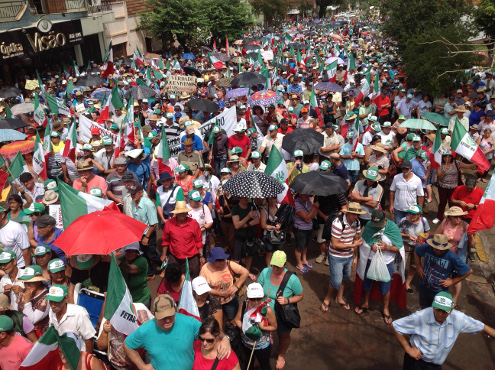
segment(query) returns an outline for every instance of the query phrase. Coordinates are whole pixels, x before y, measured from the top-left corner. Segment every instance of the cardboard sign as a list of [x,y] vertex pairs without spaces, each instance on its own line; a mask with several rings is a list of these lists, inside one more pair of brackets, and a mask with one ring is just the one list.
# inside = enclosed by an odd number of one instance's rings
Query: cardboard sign
[[169,86],[169,93],[179,94],[183,92],[192,93],[196,93],[196,76],[171,75],[167,77],[167,83]]

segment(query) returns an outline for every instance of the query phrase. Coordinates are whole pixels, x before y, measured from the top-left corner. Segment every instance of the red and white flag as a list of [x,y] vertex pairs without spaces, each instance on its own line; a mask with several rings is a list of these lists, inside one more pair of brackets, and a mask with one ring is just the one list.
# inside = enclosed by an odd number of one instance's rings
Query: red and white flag
[[441,137],[440,133],[437,133],[429,156],[430,161],[433,169],[438,169],[441,165],[442,158],[441,141]]
[[194,317],[199,321],[201,321],[198,307],[194,298],[193,294],[192,285],[190,277],[189,266],[188,260],[186,257],[186,262],[185,279],[182,288],[178,308],[178,312],[185,315]]
[[71,126],[69,130],[64,149],[63,154],[62,154],[64,158],[70,158],[75,164],[76,162],[76,150],[77,142],[76,123],[74,122]]
[[494,228],[495,220],[495,172],[491,178],[489,182],[483,195],[479,205],[476,210],[470,223],[467,230],[467,234],[471,235],[481,230],[490,229]]
[[48,160],[47,155],[45,158],[45,152],[40,138],[37,131],[36,135],[33,156],[33,168],[38,175],[45,180],[47,180],[47,164]]
[[364,97],[365,97],[369,95],[370,87],[369,83],[366,79],[362,79],[361,82],[361,88],[359,93],[355,100],[357,105]]
[[110,108],[112,95],[110,94],[107,98],[107,99],[103,108],[100,113],[100,115],[97,121],[98,124],[104,124],[110,117],[109,112],[110,114]]
[[215,69],[221,69],[225,67],[225,64],[217,58],[214,56],[212,56],[208,51],[208,55],[210,63],[214,66]]

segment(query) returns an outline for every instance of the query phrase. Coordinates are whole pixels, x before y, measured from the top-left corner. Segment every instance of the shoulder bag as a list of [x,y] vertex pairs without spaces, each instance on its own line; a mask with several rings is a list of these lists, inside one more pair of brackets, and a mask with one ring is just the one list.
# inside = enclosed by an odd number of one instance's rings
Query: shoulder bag
[[[301,320],[299,311],[297,307],[297,303],[292,303],[284,305],[280,305],[276,299],[275,302],[275,311],[278,317],[287,327],[292,328],[300,328],[300,320]],[[293,272],[287,270],[277,292],[276,297],[282,296],[284,290]]]
[[[267,232],[266,237],[269,243],[276,245],[285,243],[286,239],[286,231],[287,230],[283,229],[278,232],[275,231],[277,230],[267,230]],[[269,210],[269,207],[266,207],[265,210],[266,211],[268,216],[267,219],[270,225],[275,226],[276,224],[276,216],[272,215]],[[271,218],[273,218],[273,222],[272,220]]]
[[230,265],[230,261],[227,261],[227,265],[230,273],[234,279],[234,285],[235,285],[239,288],[237,292],[237,294],[240,298],[241,297],[245,295],[247,290],[247,286],[244,284],[241,286],[237,285],[238,280],[239,282],[240,275],[235,273],[234,272],[231,267]]

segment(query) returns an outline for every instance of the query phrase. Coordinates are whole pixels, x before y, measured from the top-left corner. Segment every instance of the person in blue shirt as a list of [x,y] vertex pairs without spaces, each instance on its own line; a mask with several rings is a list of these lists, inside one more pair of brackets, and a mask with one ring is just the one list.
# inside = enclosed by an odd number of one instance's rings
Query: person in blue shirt
[[[194,317],[176,313],[175,302],[169,294],[163,294],[156,297],[152,305],[155,318],[143,324],[126,338],[123,346],[127,356],[134,364],[139,369],[153,368],[163,370],[189,370],[193,368],[194,358],[193,344],[196,339],[201,340],[198,333],[202,323]],[[223,336],[218,346],[217,357],[221,360],[229,355],[231,350],[229,337]],[[137,349],[145,349],[150,357],[151,366],[144,363]]]
[[[199,136],[195,135],[195,131],[193,127],[194,126],[187,126],[185,132],[186,130],[186,135],[182,136],[181,141],[183,143],[186,138],[191,138],[193,141],[193,150],[199,151],[201,153],[203,150],[203,142],[201,138]],[[181,144],[181,150],[185,150],[184,146]]]
[[473,78],[474,87],[474,91],[477,91],[480,86],[485,87],[486,89],[486,84],[482,81],[479,75],[475,75]]
[[[414,257],[418,272],[421,278],[419,289],[420,306],[423,308],[430,307],[436,294],[442,291],[447,292],[449,287],[459,282],[471,274],[474,271],[454,253],[449,249],[453,246],[448,241],[448,236],[441,234],[435,234],[432,239],[428,239],[424,244],[415,247],[415,253]],[[422,256],[424,259],[424,265],[420,264]]]
[[137,176],[139,183],[143,188],[149,192],[149,189],[151,189],[151,177],[149,160],[149,156],[146,155],[145,150],[147,150],[149,155],[149,148],[142,149],[135,149],[125,153],[128,158],[127,166],[127,170],[133,173]]

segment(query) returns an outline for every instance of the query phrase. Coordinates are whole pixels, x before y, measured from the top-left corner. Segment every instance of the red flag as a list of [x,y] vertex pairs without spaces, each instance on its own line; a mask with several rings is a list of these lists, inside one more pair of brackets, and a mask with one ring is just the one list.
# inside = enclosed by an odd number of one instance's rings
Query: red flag
[[101,75],[101,77],[105,79],[109,77],[108,76],[114,73],[114,69],[113,62],[109,61],[107,64],[107,68],[105,70]]
[[105,103],[105,105],[101,112],[99,117],[97,121],[98,124],[103,124],[110,118],[109,113],[109,109],[111,101],[111,94],[110,94],[107,99]]
[[0,171],[0,192],[3,191],[5,184],[9,176],[8,172]]

